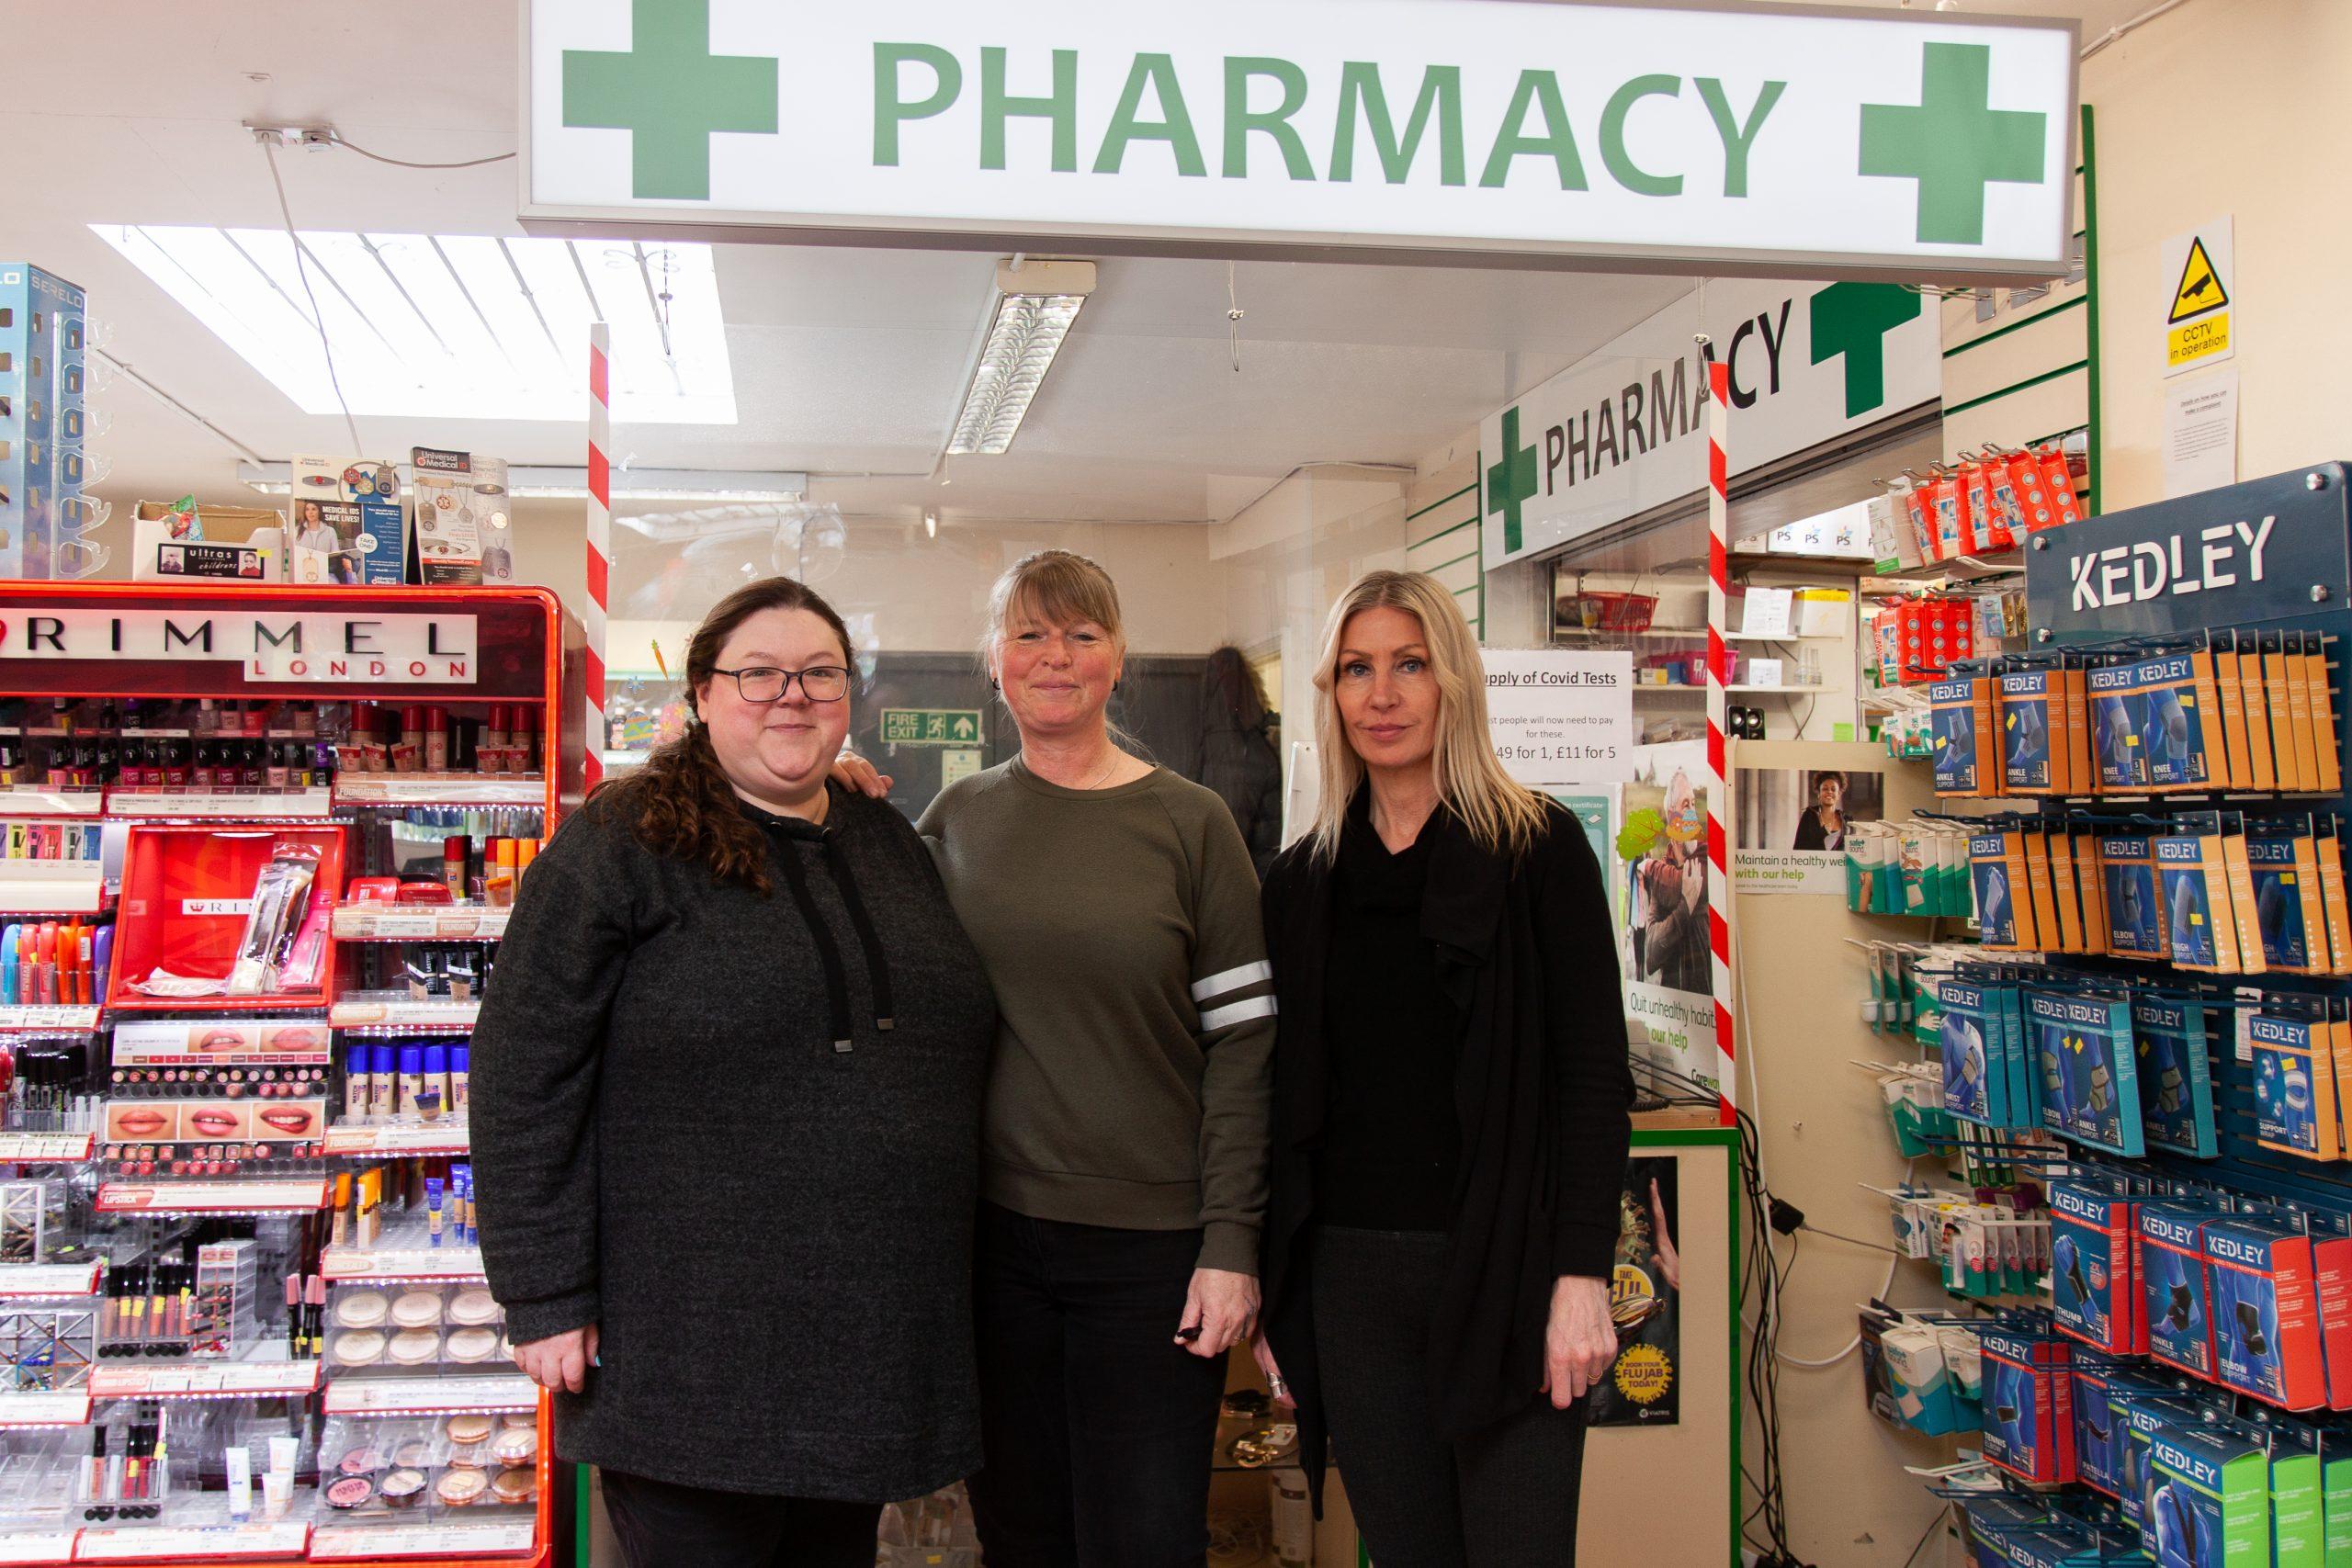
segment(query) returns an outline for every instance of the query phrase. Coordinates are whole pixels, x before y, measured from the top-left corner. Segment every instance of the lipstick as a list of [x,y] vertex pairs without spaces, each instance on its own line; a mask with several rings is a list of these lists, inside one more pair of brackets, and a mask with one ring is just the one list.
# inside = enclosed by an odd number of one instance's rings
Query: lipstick
[[310,1276],[305,1292],[306,1346],[308,1359],[317,1359],[322,1351],[326,1281],[322,1273]]
[[304,1319],[301,1292],[303,1281],[300,1275],[289,1272],[284,1280],[284,1292],[288,1320],[287,1332],[288,1359],[304,1359]]

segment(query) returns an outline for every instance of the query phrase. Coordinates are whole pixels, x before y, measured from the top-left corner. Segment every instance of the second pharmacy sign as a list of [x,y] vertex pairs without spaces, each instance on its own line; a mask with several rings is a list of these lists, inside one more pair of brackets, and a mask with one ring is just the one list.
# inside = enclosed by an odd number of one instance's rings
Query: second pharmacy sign
[[1476,0],[1195,0],[1159,6],[1117,0],[1035,0],[1014,6],[923,0],[840,6],[754,0],[533,0],[526,12],[523,218],[533,226],[618,225],[682,234],[771,226],[842,241],[1080,242],[1095,250],[1302,250],[1399,259],[1573,260],[1826,273],[2046,276],[2064,269],[2072,176],[2076,24],[2068,21]]

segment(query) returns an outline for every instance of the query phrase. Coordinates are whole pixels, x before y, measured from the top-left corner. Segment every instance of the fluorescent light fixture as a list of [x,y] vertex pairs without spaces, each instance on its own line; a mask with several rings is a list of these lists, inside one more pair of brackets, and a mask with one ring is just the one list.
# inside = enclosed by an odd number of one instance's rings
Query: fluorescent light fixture
[[[808,474],[800,471],[630,468],[612,471],[613,498],[656,498],[674,502],[778,502],[804,500],[808,491]],[[526,498],[583,499],[588,495],[584,467],[513,465],[508,471],[510,494]],[[291,485],[288,463],[238,464],[237,478],[250,488],[266,495],[285,495]]]
[[[600,318],[610,323],[613,416],[617,422],[732,424],[738,421],[711,250],[707,245],[650,242],[300,231],[300,248],[343,389],[354,414],[459,420],[581,421],[586,409],[588,322]],[[292,240],[282,231],[93,223],[95,231],[309,414],[340,412]]]
[[1028,260],[999,265],[996,283],[1000,294],[982,352],[975,367],[945,451],[951,455],[1001,455],[1007,451],[1081,307],[1095,286],[1096,268],[1089,262]]

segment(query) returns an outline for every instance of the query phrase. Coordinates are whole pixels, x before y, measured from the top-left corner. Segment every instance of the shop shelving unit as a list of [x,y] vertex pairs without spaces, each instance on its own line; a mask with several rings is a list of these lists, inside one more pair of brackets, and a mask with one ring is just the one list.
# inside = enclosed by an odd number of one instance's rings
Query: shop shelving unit
[[[345,773],[333,785],[283,792],[0,785],[0,817],[106,823],[120,883],[102,888],[93,911],[59,898],[56,913],[116,920],[119,947],[109,992],[93,1004],[0,1007],[0,1040],[81,1038],[104,1060],[119,1020],[161,1017],[248,1021],[307,1020],[334,1032],[459,1033],[470,1028],[476,1003],[373,1001],[357,987],[363,973],[413,941],[492,942],[504,933],[505,908],[339,904],[330,918],[321,988],[305,994],[164,1000],[130,988],[153,962],[214,964],[243,923],[234,911],[185,921],[164,906],[249,876],[277,836],[298,838],[321,849],[320,886],[332,894],[360,869],[366,830],[414,807],[502,807],[537,813],[544,834],[581,792],[580,630],[546,590],[25,583],[0,583],[0,694],[34,699],[183,699],[515,705],[532,711],[542,752],[535,775],[454,776]],[[240,1530],[187,1523],[85,1519],[78,1504],[54,1529],[0,1531],[0,1562],[277,1562],[302,1560],[428,1568],[512,1568],[554,1562],[572,1524],[567,1468],[555,1465],[546,1402],[514,1369],[424,1376],[338,1376],[331,1359],[288,1359],[274,1345],[249,1360],[98,1360],[80,1386],[41,1393],[0,1391],[0,1427],[86,1426],[114,1401],[284,1400],[313,1435],[324,1418],[529,1411],[536,1415],[536,1505],[526,1509],[452,1509],[424,1523],[345,1524],[300,1489],[286,1520],[256,1522]],[[385,1159],[464,1157],[466,1126],[338,1125],[341,1100],[331,1092],[319,1157],[296,1177],[194,1182],[127,1180],[101,1168],[99,1134],[0,1129],[0,1168],[66,1177],[102,1254],[65,1264],[0,1264],[0,1303],[100,1304],[107,1269],[135,1257],[134,1236],[168,1236],[173,1215],[319,1212],[330,1200],[337,1176]],[[311,659],[305,680],[243,659],[256,614],[280,631],[296,618],[314,638],[391,616],[470,617],[475,654],[461,665],[423,662],[378,678]],[[318,1269],[330,1281],[479,1281],[480,1250],[457,1246],[413,1252],[396,1230],[375,1247],[327,1246]],[[164,614],[187,634],[210,624],[212,658],[182,638],[173,658],[118,657],[102,637],[107,622]],[[100,636],[67,655],[40,634],[65,623]]]

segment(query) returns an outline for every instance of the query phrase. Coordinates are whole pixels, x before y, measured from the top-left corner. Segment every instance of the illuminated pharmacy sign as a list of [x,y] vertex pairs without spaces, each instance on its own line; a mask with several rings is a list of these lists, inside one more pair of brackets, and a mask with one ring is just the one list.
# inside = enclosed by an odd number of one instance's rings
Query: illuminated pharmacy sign
[[43,611],[19,607],[0,612],[0,671],[16,660],[217,660],[241,663],[247,681],[383,683],[470,683],[478,673],[476,618],[470,614],[353,614],[61,608]]
[[1391,257],[1604,258],[1633,265],[2049,276],[2064,269],[2072,184],[2077,28],[2074,21],[1491,0],[1190,0],[1180,6],[1030,0],[1017,6],[902,0],[885,6],[774,5],[770,0],[533,0],[527,9],[522,209],[526,223],[707,231],[757,225],[872,243],[898,237],[1066,243],[1091,250],[1341,249]]

